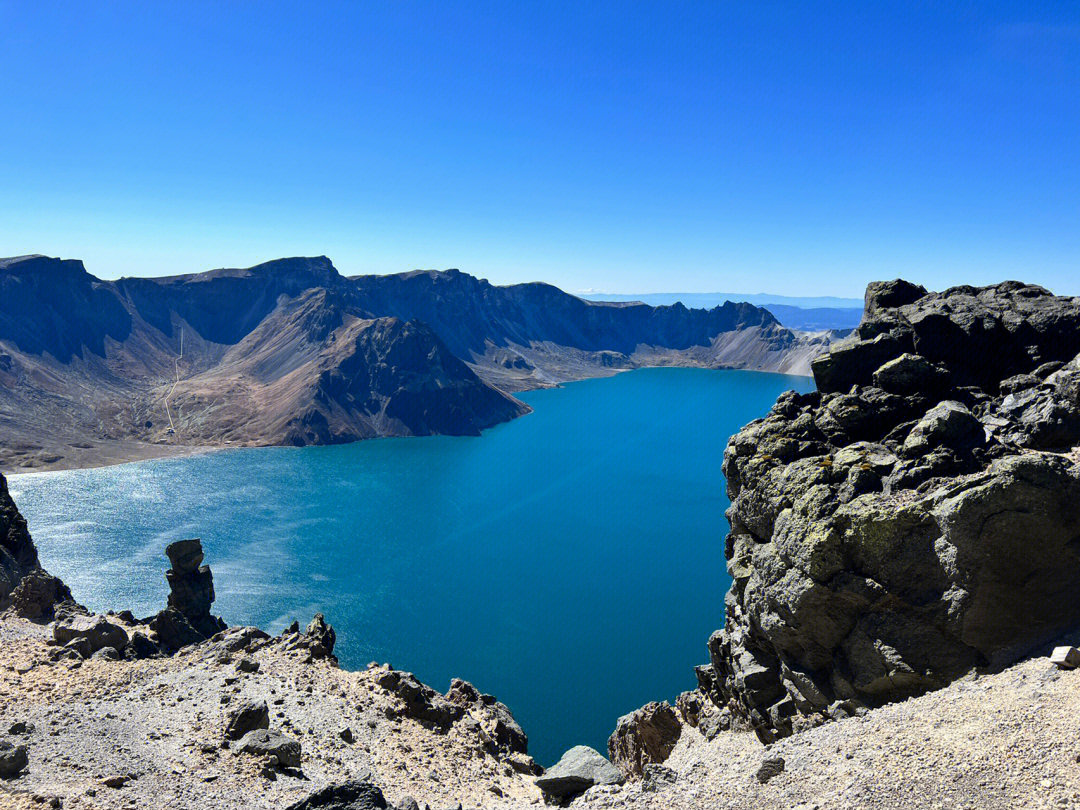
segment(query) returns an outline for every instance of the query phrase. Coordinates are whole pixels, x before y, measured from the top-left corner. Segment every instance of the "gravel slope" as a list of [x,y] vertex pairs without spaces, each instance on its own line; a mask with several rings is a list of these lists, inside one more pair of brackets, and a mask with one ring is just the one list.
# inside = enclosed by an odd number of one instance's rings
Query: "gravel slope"
[[[386,717],[395,700],[375,683],[383,668],[349,673],[273,642],[251,654],[222,655],[221,644],[201,644],[173,658],[132,662],[50,662],[45,628],[20,619],[0,620],[0,737],[29,745],[30,766],[17,778],[0,782],[0,808],[44,807],[56,796],[66,808],[282,808],[325,785],[371,770],[391,803],[410,795],[432,807],[531,807],[543,801],[530,776],[515,772],[507,761],[487,752],[467,722],[440,734],[411,719]],[[995,675],[967,678],[937,692],[803,732],[764,748],[750,732],[725,732],[707,742],[695,728],[685,727],[675,751],[662,766],[649,766],[645,779],[619,787],[595,787],[574,802],[574,807],[654,810],[714,808],[861,808],[1050,808],[1080,806],[1080,671],[1058,671],[1044,658],[1034,658]],[[272,727],[303,743],[302,771],[266,776],[259,760],[222,748],[226,712],[245,698],[267,700]],[[762,785],[755,776],[764,759],[783,757],[784,771]],[[235,666],[242,657],[259,662],[258,673],[240,673]],[[6,733],[16,721],[34,724],[29,734]],[[104,784],[109,776],[134,776],[117,789]],[[345,726],[354,734],[353,743],[340,738]]]
[[[1049,808],[1080,806],[1080,734],[1080,671],[1059,671],[1045,658],[1034,658],[995,675],[960,680],[945,689],[800,733],[764,748],[752,733],[723,733],[709,743],[695,729],[686,727],[674,752],[663,766],[674,771],[675,780],[649,779],[618,789],[594,788],[574,804],[581,807],[629,807],[652,810],[686,808],[792,809],[957,808]],[[762,785],[755,776],[766,757],[782,757],[785,770]]]
[[[188,648],[173,658],[126,661],[88,660],[73,667],[71,661],[51,662],[44,628],[21,619],[0,619],[0,738],[29,745],[29,766],[18,778],[0,781],[0,807],[43,806],[32,797],[59,797],[66,808],[282,808],[321,787],[371,771],[391,803],[409,795],[438,808],[458,806],[515,807],[539,804],[542,796],[531,780],[485,750],[471,723],[458,722],[446,734],[429,730],[412,718],[386,716],[397,700],[375,684],[382,667],[359,672],[342,671],[324,660],[305,662],[306,654],[275,642],[250,654],[224,654],[222,644],[206,643]],[[259,759],[222,748],[227,711],[245,700],[265,700],[270,710],[270,727],[302,742],[304,762],[300,771],[265,776]],[[239,672],[236,665],[242,657],[259,662],[258,673]],[[16,722],[34,724],[30,734],[11,734],[8,729]],[[104,785],[110,776],[132,776],[119,789]],[[353,743],[341,738],[345,727],[352,731]]]

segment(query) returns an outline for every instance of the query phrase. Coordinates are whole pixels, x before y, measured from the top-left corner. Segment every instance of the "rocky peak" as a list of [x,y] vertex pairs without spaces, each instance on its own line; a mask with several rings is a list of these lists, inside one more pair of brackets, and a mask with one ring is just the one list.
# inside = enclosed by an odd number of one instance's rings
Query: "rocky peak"
[[961,285],[936,294],[902,280],[872,283],[867,288],[864,318],[851,337],[835,345],[830,352],[815,360],[812,367],[819,391],[826,393],[846,391],[853,385],[870,385],[873,372],[884,362],[908,351],[934,363],[944,363],[955,376],[957,386],[973,385],[995,394],[1001,380],[1032,370],[1047,362],[1069,362],[1080,350],[1080,298],[1059,297],[1038,286],[1011,281],[980,288]]
[[1000,668],[1080,623],[1080,603],[1071,596],[1080,584],[1080,455],[1080,300],[1054,296],[1042,288],[1011,281],[985,288],[957,287],[937,294],[903,281],[870,284],[864,318],[856,333],[813,363],[818,392],[782,395],[767,416],[748,425],[731,439],[723,461],[731,502],[726,554],[733,583],[726,600],[726,626],[709,640],[710,664],[701,682],[714,701],[748,722],[768,741],[804,726],[939,687],[973,669]]

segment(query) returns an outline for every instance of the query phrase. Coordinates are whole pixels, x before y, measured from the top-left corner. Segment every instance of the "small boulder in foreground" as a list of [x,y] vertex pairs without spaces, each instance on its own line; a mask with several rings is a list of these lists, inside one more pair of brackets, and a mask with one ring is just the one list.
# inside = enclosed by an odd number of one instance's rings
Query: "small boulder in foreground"
[[279,767],[290,768],[299,768],[301,764],[301,744],[296,740],[281,734],[264,729],[256,729],[245,734],[238,742],[236,748],[241,752],[259,756],[270,756]]
[[369,779],[361,778],[326,787],[311,794],[304,799],[288,806],[285,810],[385,810],[388,805],[380,788]]
[[567,751],[558,762],[537,779],[536,784],[548,796],[561,801],[577,796],[595,785],[622,784],[625,780],[623,774],[596,750],[586,746],[575,746]]
[[10,778],[15,776],[27,766],[28,760],[27,749],[25,745],[15,745],[5,740],[0,740],[0,778]]

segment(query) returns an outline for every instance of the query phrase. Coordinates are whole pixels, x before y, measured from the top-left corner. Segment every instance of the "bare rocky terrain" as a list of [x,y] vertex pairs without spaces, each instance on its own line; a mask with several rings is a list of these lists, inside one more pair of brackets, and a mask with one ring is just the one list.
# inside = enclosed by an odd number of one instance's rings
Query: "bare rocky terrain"
[[643,366],[672,365],[808,372],[810,360],[827,347],[831,334],[801,335],[782,327],[765,309],[734,302],[709,310],[588,302],[541,283],[499,287],[456,271],[344,278],[325,257],[284,259],[247,269],[223,269],[185,276],[104,281],[89,274],[79,261],[29,256],[0,260],[0,469],[25,471],[91,466],[233,446],[342,443],[376,436],[471,435],[530,411],[512,393]]

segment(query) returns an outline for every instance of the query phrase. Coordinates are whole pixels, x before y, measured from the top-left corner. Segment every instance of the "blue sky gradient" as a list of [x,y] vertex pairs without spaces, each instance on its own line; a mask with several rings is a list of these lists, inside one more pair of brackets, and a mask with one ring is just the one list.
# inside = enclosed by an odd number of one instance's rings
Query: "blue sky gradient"
[[97,276],[156,275],[251,264],[284,255],[329,255],[344,274],[456,267],[499,283],[543,279],[572,291],[716,291],[859,296],[868,279],[903,276],[933,287],[1021,278],[1080,295],[1080,5],[1074,2],[694,3],[536,3],[0,2],[0,256],[36,252],[82,259]]

